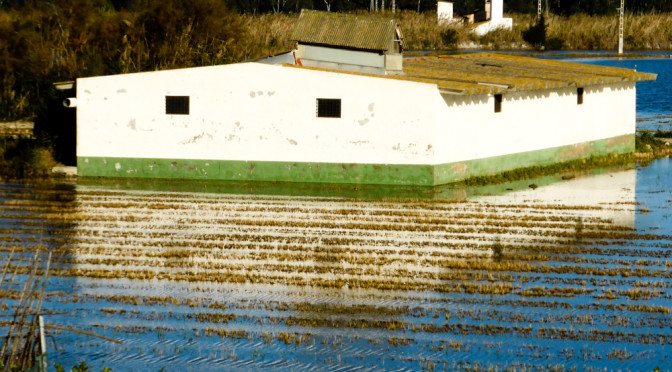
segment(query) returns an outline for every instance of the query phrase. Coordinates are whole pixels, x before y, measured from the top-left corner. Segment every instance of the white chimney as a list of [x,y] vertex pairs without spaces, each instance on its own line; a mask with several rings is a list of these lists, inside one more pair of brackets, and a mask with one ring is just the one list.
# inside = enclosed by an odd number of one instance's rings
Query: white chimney
[[503,0],[491,0],[491,6],[490,19],[493,20],[499,20],[503,19]]
[[437,12],[438,20],[439,24],[443,24],[452,21],[453,17],[453,2],[439,1],[437,3]]

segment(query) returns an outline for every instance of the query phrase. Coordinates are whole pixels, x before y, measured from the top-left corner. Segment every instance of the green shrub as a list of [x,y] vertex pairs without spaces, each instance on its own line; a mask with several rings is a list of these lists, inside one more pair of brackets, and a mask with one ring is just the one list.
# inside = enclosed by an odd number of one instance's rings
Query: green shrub
[[563,41],[560,37],[554,36],[555,37],[551,37],[547,38],[545,45],[544,44],[546,50],[561,50],[563,47]]
[[547,26],[543,14],[539,16],[539,17],[536,23],[532,25],[526,30],[522,34],[523,40],[537,49],[541,49],[546,43],[546,38]]
[[655,137],[653,133],[648,131],[645,131],[638,134],[635,139],[635,143],[636,151],[641,152],[649,152],[660,147],[664,145],[664,142]]
[[456,48],[459,42],[459,32],[457,29],[450,27],[444,29],[441,33],[441,39],[444,46],[445,47],[453,49]]

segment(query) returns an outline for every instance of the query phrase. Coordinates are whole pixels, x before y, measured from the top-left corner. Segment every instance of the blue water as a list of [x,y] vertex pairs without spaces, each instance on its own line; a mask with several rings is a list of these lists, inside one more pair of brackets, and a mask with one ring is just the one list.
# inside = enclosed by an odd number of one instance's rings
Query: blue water
[[[61,187],[0,184],[0,263],[6,263],[11,247],[49,247],[57,250],[55,269],[95,269],[101,277],[70,276],[66,270],[50,277],[44,306],[47,323],[88,331],[118,340],[123,344],[65,331],[48,331],[49,363],[62,363],[67,369],[84,360],[97,371],[109,366],[113,371],[382,370],[576,370],[672,371],[672,184],[672,160],[664,159],[632,169],[601,171],[572,180],[488,197],[479,196],[458,202],[405,200],[375,201],[327,197],[260,196],[256,197],[188,192],[142,191],[84,185]],[[637,104],[638,129],[668,129],[672,106],[668,98],[672,84],[672,59],[605,60],[580,61],[658,73],[658,81],[638,83]],[[217,273],[233,272],[237,261],[247,257],[250,279],[235,282],[172,280],[152,273],[193,272],[204,269],[185,258],[168,259],[155,253],[179,248],[192,249],[205,261],[221,260]],[[518,270],[450,266],[450,260],[438,261],[431,248],[482,254],[484,263],[492,263],[490,242],[501,243],[505,253],[501,263],[512,263],[505,254],[512,252],[531,267]],[[354,280],[339,287],[325,287],[322,281],[343,278],[349,269],[353,279],[364,278],[368,269],[388,279],[409,281],[435,271],[438,285],[427,289],[407,290],[385,289],[385,282],[358,289]],[[287,285],[283,278],[270,279],[283,264],[315,274],[314,285]],[[122,269],[132,273],[134,264],[149,266],[149,279],[104,278]],[[412,271],[412,265],[403,261],[374,265],[354,260],[368,255],[382,262],[399,258],[426,260],[422,270]],[[514,287],[512,293],[480,293],[469,286],[501,285]],[[322,221],[326,226],[308,227],[270,226],[271,221],[293,220],[299,225]],[[260,256],[285,252],[289,258],[266,262]],[[326,246],[344,250],[329,257],[314,249]],[[195,319],[195,314],[229,317],[222,321]],[[365,226],[386,223],[394,227],[385,232]],[[269,226],[250,223],[264,214]],[[465,286],[460,291],[437,290],[457,284]],[[496,229],[509,223],[516,225],[503,234]],[[393,217],[371,211],[398,211]],[[650,291],[643,299],[636,296],[638,290]],[[254,273],[269,281],[256,284]],[[346,223],[359,223],[358,228],[342,228]],[[12,305],[15,301],[0,298],[1,303]]]
[[567,61],[586,63],[590,64],[635,69],[636,71],[655,73],[658,75],[657,80],[637,83],[637,130],[672,130],[672,58],[644,59],[582,59],[571,59]]

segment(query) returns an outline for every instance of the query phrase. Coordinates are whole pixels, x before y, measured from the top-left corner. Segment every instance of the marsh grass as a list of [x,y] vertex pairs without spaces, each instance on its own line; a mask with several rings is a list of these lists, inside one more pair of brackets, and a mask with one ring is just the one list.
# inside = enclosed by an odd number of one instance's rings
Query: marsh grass
[[57,165],[52,152],[50,148],[40,144],[34,140],[28,139],[0,138],[0,179],[9,180],[31,179],[49,177],[51,176],[53,167]]
[[[400,25],[403,32],[407,50],[424,50],[490,49],[494,50],[533,49],[522,38],[523,32],[536,22],[535,16],[527,14],[514,14],[506,15],[514,19],[513,30],[497,30],[480,37],[471,32],[471,27],[459,22],[451,24],[439,25],[433,12],[418,13],[413,11],[404,10],[393,14],[389,12],[381,14],[384,17],[395,18]],[[555,40],[556,49],[579,50],[592,50],[617,49],[618,18],[616,16],[575,14],[570,16],[561,16],[552,14],[546,19],[547,29],[547,40]],[[298,18],[298,14],[264,14],[262,15],[244,15],[245,23],[249,28],[248,56],[273,54],[283,50],[289,50],[294,45],[290,39],[293,26]],[[625,24],[625,50],[672,50],[672,16],[667,13],[649,13],[637,14],[627,13]]]

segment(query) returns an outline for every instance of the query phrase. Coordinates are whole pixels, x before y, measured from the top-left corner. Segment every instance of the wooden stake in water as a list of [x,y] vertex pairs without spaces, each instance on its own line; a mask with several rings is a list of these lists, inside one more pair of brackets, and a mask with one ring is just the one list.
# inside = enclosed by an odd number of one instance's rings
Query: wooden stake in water
[[619,33],[618,50],[618,54],[623,54],[623,48],[624,26],[624,0],[621,0],[620,6],[619,25]]
[[39,324],[40,349],[41,355],[42,353],[42,358],[41,360],[43,371],[47,371],[47,360],[45,355],[46,351],[46,342],[44,332],[44,323],[43,316],[40,315],[38,318]]

